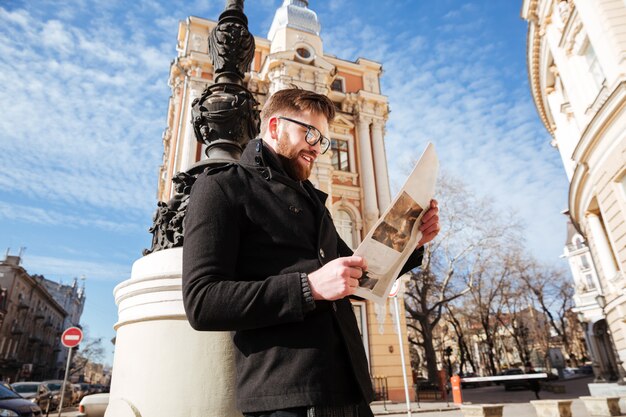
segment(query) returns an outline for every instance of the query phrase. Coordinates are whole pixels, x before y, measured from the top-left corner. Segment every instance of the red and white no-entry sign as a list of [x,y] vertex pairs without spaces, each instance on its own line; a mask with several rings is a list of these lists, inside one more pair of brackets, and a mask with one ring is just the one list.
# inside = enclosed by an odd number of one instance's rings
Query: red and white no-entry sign
[[78,345],[82,340],[83,336],[83,332],[79,328],[75,327],[70,327],[64,331],[61,337],[61,342],[65,347],[72,348]]

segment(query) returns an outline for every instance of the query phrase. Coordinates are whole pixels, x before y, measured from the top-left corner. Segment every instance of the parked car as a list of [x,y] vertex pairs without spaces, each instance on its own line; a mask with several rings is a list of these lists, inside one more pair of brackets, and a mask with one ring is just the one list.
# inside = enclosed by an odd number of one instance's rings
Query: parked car
[[592,365],[582,365],[574,372],[578,374],[589,375],[593,375],[593,369]]
[[[21,396],[26,399],[30,400],[40,406],[40,408],[46,412],[51,405],[52,395],[46,386],[41,382],[19,382],[11,384],[11,388]],[[51,406],[50,410],[52,410]]]
[[[47,381],[43,381],[43,383],[50,391],[52,395],[52,405],[53,409],[57,409],[60,402],[60,392],[63,385],[63,380],[49,380]],[[63,397],[63,407],[68,407],[72,405],[73,389],[71,383],[67,382],[65,388],[65,393]]]
[[23,398],[16,392],[9,388],[4,384],[0,384],[0,415],[19,417],[41,417],[44,415],[39,406],[30,400]]
[[80,402],[79,407],[79,413],[77,417],[103,417],[109,402],[109,393],[102,393],[98,394],[93,394],[85,396]]

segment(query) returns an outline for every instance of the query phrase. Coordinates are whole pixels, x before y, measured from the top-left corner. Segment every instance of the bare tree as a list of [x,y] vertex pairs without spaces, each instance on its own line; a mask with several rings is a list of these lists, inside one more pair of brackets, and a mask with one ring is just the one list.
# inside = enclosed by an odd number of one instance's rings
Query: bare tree
[[471,288],[473,266],[480,253],[487,247],[491,247],[503,236],[510,226],[498,220],[493,204],[470,193],[462,182],[443,175],[439,180],[437,198],[439,202],[442,230],[437,238],[425,248],[424,259],[421,267],[412,271],[405,295],[405,307],[408,315],[407,326],[414,331],[409,341],[423,350],[429,381],[437,381],[437,356],[433,341],[433,330],[441,319],[444,308],[447,304],[469,292]]
[[567,315],[573,306],[574,287],[572,281],[566,277],[566,273],[561,269],[545,265],[542,265],[535,261],[528,261],[522,271],[520,276],[529,291],[533,296],[539,307],[544,314],[550,327],[557,335],[564,348],[567,353],[571,352],[571,343],[568,328],[567,319]]
[[101,338],[95,338],[85,337],[73,355],[70,367],[69,375],[81,374],[89,363],[100,363],[103,359],[105,350],[104,349]]

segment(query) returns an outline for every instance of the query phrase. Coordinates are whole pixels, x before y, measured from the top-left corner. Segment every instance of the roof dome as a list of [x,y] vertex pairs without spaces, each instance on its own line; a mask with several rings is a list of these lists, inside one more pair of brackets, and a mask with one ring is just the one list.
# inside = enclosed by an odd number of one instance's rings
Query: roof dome
[[268,39],[271,41],[278,30],[287,27],[311,33],[319,37],[321,27],[315,12],[308,8],[308,0],[284,0],[283,4],[276,12],[268,34]]

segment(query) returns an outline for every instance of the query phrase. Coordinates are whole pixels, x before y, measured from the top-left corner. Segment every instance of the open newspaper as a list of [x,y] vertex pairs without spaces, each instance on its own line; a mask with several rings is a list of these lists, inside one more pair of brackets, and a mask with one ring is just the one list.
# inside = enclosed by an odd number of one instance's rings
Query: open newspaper
[[429,143],[402,188],[393,201],[356,250],[354,254],[364,257],[367,261],[368,269],[361,279],[355,295],[381,304],[385,303],[388,294],[394,282],[408,258],[414,250],[422,235],[419,229],[422,217],[429,207],[434,194],[439,164],[433,143]]

